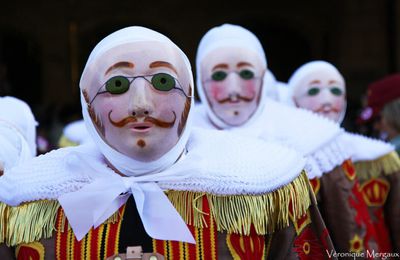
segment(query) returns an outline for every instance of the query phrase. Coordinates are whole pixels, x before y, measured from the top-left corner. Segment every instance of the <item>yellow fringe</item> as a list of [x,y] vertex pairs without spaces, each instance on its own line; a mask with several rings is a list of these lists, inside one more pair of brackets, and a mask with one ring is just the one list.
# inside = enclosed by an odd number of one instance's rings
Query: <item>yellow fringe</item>
[[57,213],[60,206],[57,201],[42,200],[40,201],[30,202],[17,207],[11,207],[0,202],[0,243],[4,243],[8,246],[14,246],[23,243],[29,243],[44,238],[48,238],[52,236],[52,233],[55,229],[55,225]]
[[[56,229],[56,221],[58,210],[60,206],[59,201],[42,200],[38,201],[30,202],[17,207],[12,207],[0,202],[0,244],[4,243],[8,246],[15,246],[21,243],[29,243],[43,239],[50,238]],[[104,222],[105,224],[116,223],[121,217],[119,211],[117,211]],[[63,213],[61,221],[61,232],[64,232],[66,217]],[[68,229],[71,229],[70,225],[68,225]]]
[[305,214],[311,203],[309,191],[309,182],[306,173],[303,171],[300,176],[290,183],[276,190],[266,194],[260,195],[215,195],[198,192],[184,191],[168,191],[167,195],[172,203],[183,218],[186,223],[194,226],[200,228],[206,227],[203,209],[202,197],[206,196],[210,209],[210,213],[216,224],[218,231],[225,231],[229,233],[236,233],[249,236],[251,225],[254,225],[257,234],[262,235],[268,234],[285,227],[289,225],[289,202],[292,201],[292,212],[295,219],[299,218]]
[[360,180],[366,180],[371,178],[375,178],[381,176],[382,174],[389,175],[394,173],[400,171],[400,159],[397,153],[394,151],[387,154],[375,160],[369,161],[362,161],[354,163],[357,175]]

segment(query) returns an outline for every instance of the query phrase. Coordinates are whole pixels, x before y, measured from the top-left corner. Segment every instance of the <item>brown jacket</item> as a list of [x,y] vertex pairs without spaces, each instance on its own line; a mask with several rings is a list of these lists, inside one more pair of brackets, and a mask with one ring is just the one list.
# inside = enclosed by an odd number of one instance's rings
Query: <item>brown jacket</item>
[[337,167],[330,172],[326,173],[318,179],[311,180],[316,194],[319,209],[329,231],[335,248],[338,253],[358,253],[363,256],[367,256],[367,250],[379,252],[379,248],[377,243],[378,237],[370,216],[367,205],[364,200],[361,192],[360,185],[355,169],[351,161],[346,161],[342,165]]

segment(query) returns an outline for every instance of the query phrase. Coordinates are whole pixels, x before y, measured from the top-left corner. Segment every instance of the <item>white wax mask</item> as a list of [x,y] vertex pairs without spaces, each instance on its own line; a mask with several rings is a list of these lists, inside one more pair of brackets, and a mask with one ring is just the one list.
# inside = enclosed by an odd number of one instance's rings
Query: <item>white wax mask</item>
[[240,126],[247,122],[255,113],[260,101],[260,95],[262,88],[262,81],[265,71],[265,66],[257,53],[245,48],[233,46],[231,47],[223,47],[217,48],[209,52],[201,61],[201,79],[204,93],[213,113],[221,120],[228,125],[233,126]]
[[191,94],[190,77],[185,64],[177,50],[165,44],[158,42],[135,42],[118,46],[109,50],[103,54],[97,68],[98,72],[84,93],[86,101],[89,105],[89,114],[99,134],[105,142],[119,152],[133,159],[144,162],[157,160],[173,148],[177,143],[185,126],[191,104]]
[[346,94],[345,83],[342,76],[340,74],[333,66],[327,63],[321,63],[315,62],[304,65],[295,73],[300,74],[292,76],[297,79],[288,82],[292,90],[292,97],[296,106],[307,109],[319,114],[339,123],[343,120],[346,108]]

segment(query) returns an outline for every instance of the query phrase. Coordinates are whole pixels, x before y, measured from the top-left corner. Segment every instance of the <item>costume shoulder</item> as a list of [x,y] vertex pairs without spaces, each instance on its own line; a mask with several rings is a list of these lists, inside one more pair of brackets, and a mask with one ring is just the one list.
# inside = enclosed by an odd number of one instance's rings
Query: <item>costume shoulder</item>
[[[95,162],[100,160],[99,156],[94,148],[86,146],[61,148],[39,156],[32,159],[20,165],[4,171],[4,175],[0,177],[0,202],[13,206],[17,206],[22,203],[32,201],[46,199],[55,199],[63,193],[74,191],[80,188],[86,183],[90,182],[91,178],[88,169],[91,165],[89,164],[85,167],[81,167],[78,171],[74,165],[82,164],[86,165],[84,161],[77,163],[76,161],[83,157],[90,158]],[[81,170],[86,168],[87,172]],[[107,170],[107,167],[103,167]],[[86,156],[81,156],[83,154]]]
[[60,207],[59,202],[52,200],[40,200],[38,201],[28,202],[16,207],[9,206],[4,203],[0,202],[0,244],[4,243],[8,246],[15,246],[22,243],[28,243],[37,241],[43,238],[50,238],[52,235],[54,230],[57,214]]
[[387,175],[400,171],[400,160],[398,155],[395,150],[395,148],[392,144],[376,139],[353,133],[346,133],[345,138],[348,143],[348,147],[352,150],[352,159],[357,173],[361,179],[376,177],[382,174]]
[[250,230],[251,225],[255,226],[258,234],[266,234],[275,230],[289,225],[289,214],[293,214],[296,218],[302,216],[310,205],[309,185],[306,173],[303,171],[305,160],[295,151],[274,142],[269,142],[254,138],[241,137],[236,134],[224,131],[200,129],[194,128],[187,147],[188,152],[184,160],[194,161],[199,165],[198,172],[189,178],[173,182],[159,182],[161,187],[168,191],[168,196],[186,222],[190,222],[191,216],[195,218],[194,222],[201,226],[202,213],[193,216],[192,212],[203,207],[204,200],[198,198],[205,197],[219,230],[244,234]]
[[284,145],[292,148],[304,155],[307,159],[307,163],[306,170],[311,178],[318,177],[340,165],[346,160],[350,158],[350,153],[343,138],[344,130],[339,125],[332,121],[310,111],[304,109],[292,107],[269,99],[267,99],[262,117],[258,124],[255,128],[260,129],[258,135],[263,139],[267,139],[275,140]]
[[[57,200],[38,200],[21,204],[21,205],[13,207],[1,202],[0,203],[0,244],[4,243],[8,246],[16,246],[20,244],[25,244],[49,238],[53,236],[53,232],[56,231],[57,221],[60,223],[67,223],[67,220],[61,206]],[[104,222],[105,223],[115,222],[118,218],[120,212],[117,212]],[[61,229],[63,229],[65,225],[61,224]]]

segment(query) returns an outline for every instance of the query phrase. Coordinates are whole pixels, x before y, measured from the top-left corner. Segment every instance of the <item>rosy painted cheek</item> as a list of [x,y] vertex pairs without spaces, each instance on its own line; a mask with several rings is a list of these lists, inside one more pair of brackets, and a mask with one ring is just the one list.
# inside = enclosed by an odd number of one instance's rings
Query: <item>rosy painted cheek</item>
[[256,94],[257,86],[256,82],[253,80],[248,80],[244,82],[242,86],[243,86],[243,94],[246,96],[254,96]]
[[219,100],[226,97],[226,93],[224,85],[220,83],[212,83],[210,87],[210,89],[211,95],[213,99]]
[[309,97],[305,97],[300,99],[299,98],[298,103],[299,107],[303,108],[316,112],[316,111],[321,105],[321,103],[318,98],[314,97],[316,98]]
[[343,99],[341,98],[336,98],[333,102],[333,107],[338,110],[340,110],[340,111],[344,109],[344,103],[345,103]]
[[322,100],[320,100],[316,98],[317,99],[311,99],[309,103],[310,108],[314,111],[318,109],[322,106],[321,101]]

